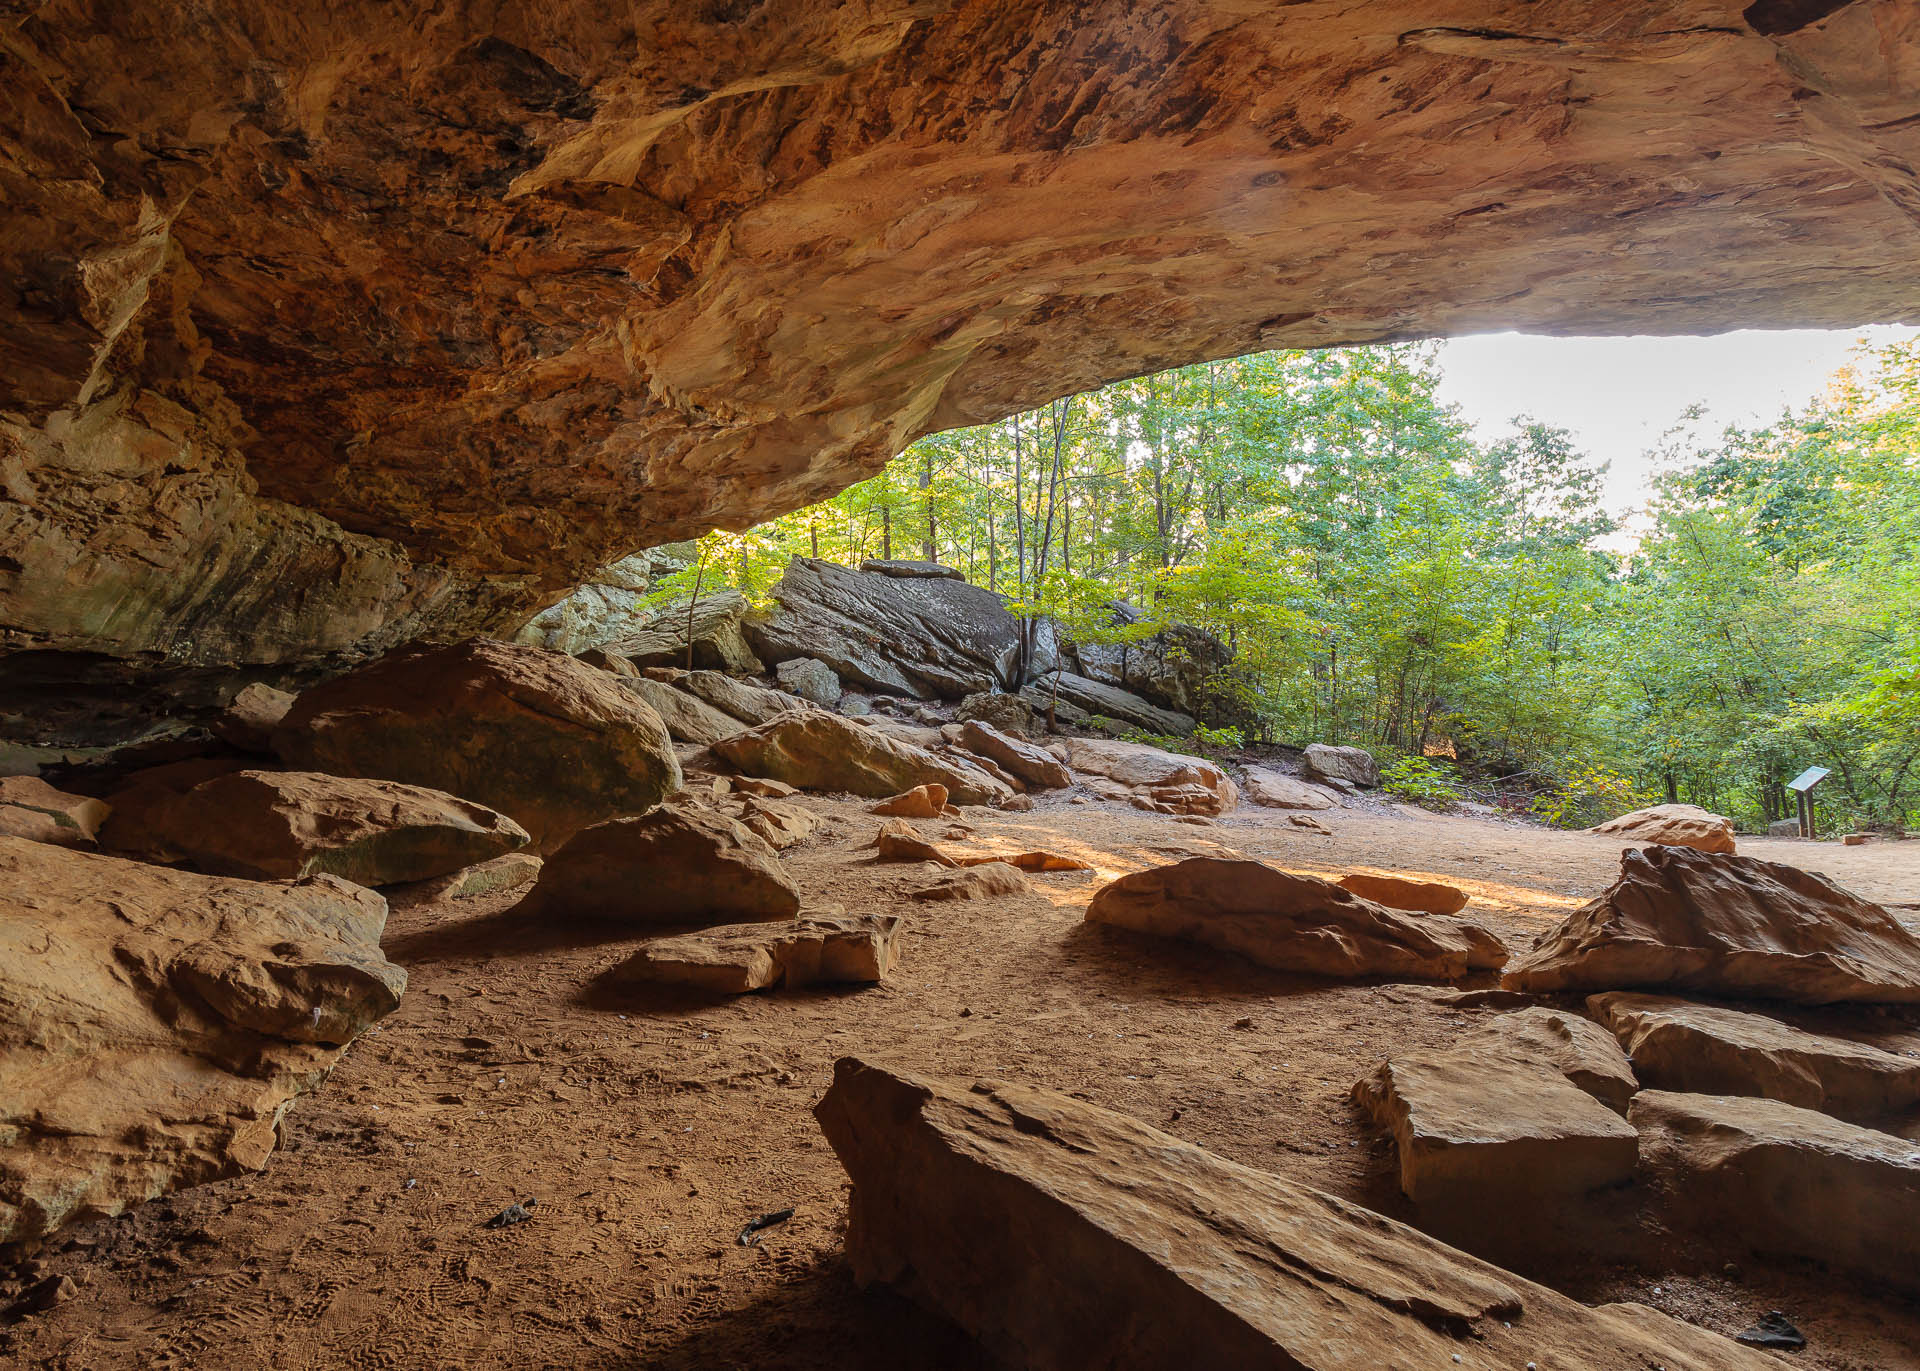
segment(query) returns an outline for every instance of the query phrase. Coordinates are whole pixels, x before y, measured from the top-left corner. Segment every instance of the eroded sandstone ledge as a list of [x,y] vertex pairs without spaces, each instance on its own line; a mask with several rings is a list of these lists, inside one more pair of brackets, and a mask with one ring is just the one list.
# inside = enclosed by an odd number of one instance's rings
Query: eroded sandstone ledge
[[1920,319],[1920,12],[1902,0],[1373,3],[1016,4],[907,0],[446,6],[3,2],[0,24],[0,646],[98,655],[153,670],[350,658],[413,636],[502,627],[617,555],[716,526],[742,527],[860,480],[917,433],[985,419],[1120,375],[1249,350],[1517,327],[1548,332],[1662,332]]

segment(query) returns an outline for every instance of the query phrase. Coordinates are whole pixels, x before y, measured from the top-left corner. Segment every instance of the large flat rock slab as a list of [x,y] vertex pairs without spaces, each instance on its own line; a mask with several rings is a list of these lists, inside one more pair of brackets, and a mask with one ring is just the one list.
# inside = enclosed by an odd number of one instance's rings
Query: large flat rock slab
[[276,1143],[279,1120],[294,1098],[322,1082],[344,1045],[398,1005],[407,977],[379,951],[388,908],[378,894],[328,875],[286,884],[215,878],[0,836],[0,1223],[0,1243],[38,1236],[78,1217],[115,1214],[155,1196],[262,1168]]
[[1629,1118],[1640,1132],[1643,1163],[1663,1186],[1668,1219],[1719,1242],[1738,1241],[1756,1252],[1797,1256],[1828,1263],[1910,1291],[1920,1290],[1920,1144],[1773,1100],[1651,1091],[1635,1096]]
[[1873,1122],[1920,1104],[1920,1057],[1901,1056],[1860,1043],[1802,1030],[1757,1013],[1659,996],[1620,992],[1589,997],[1588,1007],[1617,1034],[1643,1084],[1664,1091],[1713,1095],[1759,1096],[1856,1122]]
[[846,1248],[858,1283],[885,1283],[964,1328],[1005,1364],[1033,1371],[1182,1367],[1269,1371],[1427,1371],[1469,1364],[1487,1368],[1671,1368],[1692,1371],[1780,1371],[1780,1361],[1638,1306],[1586,1307],[1347,1201],[1235,1163],[1134,1120],[1046,1089],[1000,1082],[945,1083],[845,1057],[815,1115],[853,1183]]
[[1886,909],[1847,891],[1823,876],[1782,864],[1666,846],[1623,851],[1620,878],[1604,894],[1574,913],[1506,971],[1503,985],[1532,993],[1670,988],[1729,998],[1773,999],[1808,1004],[1843,1002],[1920,1003],[1920,940]]
[[1505,961],[1505,947],[1489,932],[1469,921],[1390,910],[1316,877],[1283,872],[1251,859],[1202,856],[1124,876],[1101,888],[1088,904],[1085,921],[1200,944],[1238,954],[1267,967],[1331,977],[1391,976],[1405,979],[1456,980],[1474,970],[1496,969]]
[[782,715],[713,744],[715,754],[748,775],[767,777],[803,789],[845,793],[874,798],[887,798],[919,785],[934,783],[942,785],[956,804],[1001,804],[1012,797],[1011,789],[981,772],[836,715],[810,710]]

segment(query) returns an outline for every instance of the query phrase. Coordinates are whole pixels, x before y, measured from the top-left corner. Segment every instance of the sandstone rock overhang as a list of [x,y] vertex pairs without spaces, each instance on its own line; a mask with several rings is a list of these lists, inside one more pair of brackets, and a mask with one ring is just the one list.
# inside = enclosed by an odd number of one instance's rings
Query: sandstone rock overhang
[[1904,0],[1658,0],[1254,5],[1235,0],[1009,6],[986,0],[447,7],[219,0],[107,6],[55,1],[0,6],[0,416],[0,646],[197,666],[361,656],[410,637],[498,628],[620,553],[716,527],[744,527],[866,477],[918,433],[985,420],[1116,377],[1238,352],[1506,329],[1609,334],[1920,321],[1920,13]]

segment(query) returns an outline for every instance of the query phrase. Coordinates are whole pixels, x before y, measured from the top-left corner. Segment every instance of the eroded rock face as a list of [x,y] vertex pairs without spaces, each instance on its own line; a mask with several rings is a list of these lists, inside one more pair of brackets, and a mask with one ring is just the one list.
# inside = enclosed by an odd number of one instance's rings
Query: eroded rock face
[[388,907],[379,895],[328,875],[285,884],[212,878],[0,836],[0,1125],[0,1244],[45,1233],[79,1216],[112,1214],[170,1191],[262,1168],[275,1145],[278,1120],[294,1097],[320,1083],[346,1043],[397,1006],[407,977],[379,952]]
[[1383,1367],[1448,1367],[1463,1348],[1493,1367],[1671,1366],[1697,1371],[1778,1371],[1776,1360],[1634,1304],[1590,1309],[1347,1201],[1227,1160],[1144,1124],[1048,1090],[1001,1082],[949,1083],[843,1058],[815,1117],[853,1182],[846,1249],[859,1284],[884,1283],[958,1324],[1003,1363],[1039,1371],[1079,1371],[1087,1367],[1231,1367],[1257,1371],[1376,1371]]
[[1513,327],[1580,333],[1706,331],[1745,324],[1842,326],[1915,317],[1914,14],[1901,1],[1701,8],[1675,0],[1540,7],[1514,0],[1254,8],[1189,0],[1083,8],[910,0],[709,10],[661,3],[436,12],[431,22],[370,0],[304,7],[226,0],[196,11],[158,5],[10,8],[0,167],[10,206],[0,274],[17,287],[0,307],[1,443],[11,493],[1,623],[12,646],[253,661],[373,653],[413,635],[500,625],[636,548],[797,508],[872,472],[917,433],[986,419],[1115,377],[1229,353]]
[[1672,987],[1732,998],[1764,998],[1811,1004],[1841,1002],[1920,1003],[1920,941],[1885,908],[1852,894],[1820,875],[1785,865],[1665,845],[1623,851],[1620,879],[1601,896],[1571,915],[1505,974],[1507,988],[1535,993]]

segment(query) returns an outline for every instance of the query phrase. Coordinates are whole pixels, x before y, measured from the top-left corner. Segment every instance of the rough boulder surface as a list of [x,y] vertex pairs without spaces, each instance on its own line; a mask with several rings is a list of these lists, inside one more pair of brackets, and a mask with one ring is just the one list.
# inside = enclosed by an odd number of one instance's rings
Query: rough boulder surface
[[98,799],[64,792],[33,775],[0,777],[0,835],[22,838],[60,846],[86,848],[94,845],[99,830],[109,817],[109,806]]
[[154,786],[134,789],[123,798],[101,834],[104,847],[151,861],[185,864],[206,873],[269,881],[327,873],[371,887],[443,876],[527,845],[527,831],[495,811],[441,792],[395,782],[337,777],[318,773],[242,770],[213,777],[181,792]]
[[1356,894],[1392,908],[1448,915],[1456,913],[1470,901],[1466,892],[1445,883],[1379,874],[1355,872],[1342,876],[1338,884]]
[[940,783],[955,804],[996,804],[1010,798],[1011,790],[983,773],[835,715],[817,711],[785,715],[716,743],[713,752],[746,774],[771,778],[804,789],[886,798],[920,785]]
[[765,668],[748,644],[741,627],[749,605],[739,592],[730,589],[667,605],[640,616],[638,622],[602,645],[602,650],[626,659],[639,668],[654,666],[717,671],[738,674],[758,674]]
[[375,777],[428,787],[487,805],[518,821],[542,848],[602,819],[645,811],[679,788],[682,778],[670,738],[658,715],[616,679],[562,654],[479,639],[452,646],[409,647],[301,694],[276,737],[280,753],[294,766],[341,775]]
[[1681,804],[1667,804],[1631,812],[1596,826],[1592,831],[1597,834],[1657,845],[1680,846],[1714,854],[1733,854],[1736,849],[1735,831],[1731,820],[1696,806]]
[[1025,740],[1011,736],[977,720],[967,720],[960,725],[959,747],[991,761],[1026,785],[1046,789],[1058,789],[1070,786],[1073,782],[1069,769],[1049,752]]
[[738,994],[778,986],[795,989],[817,984],[876,983],[884,979],[896,959],[900,916],[871,914],[855,916],[809,916],[788,924],[752,924],[718,927],[692,934],[653,940],[614,971],[616,980],[677,984],[717,993]]
[[1456,980],[1475,970],[1499,968],[1507,951],[1491,933],[1471,922],[1435,916],[1413,916],[1377,905],[1317,877],[1287,873],[1250,859],[1197,857],[1121,877],[1098,890],[1087,907],[1085,921],[1216,947],[1272,968],[1330,977],[1390,976],[1443,981]]
[[279,1119],[294,1097],[320,1083],[346,1043],[397,1006],[407,976],[380,954],[387,904],[373,892],[326,875],[292,883],[264,883],[202,876],[10,838],[0,838],[0,1118],[0,1244],[39,1235],[77,1217],[112,1214],[173,1190],[260,1169],[275,1146]]
[[1658,996],[1614,993],[1589,997],[1589,1007],[1601,1021],[1609,1024],[1632,1058],[1635,1071],[1646,1085],[1665,1091],[1718,1095],[1759,1096],[1856,1122],[1872,1123],[1920,1104],[1920,1059],[1793,1027],[1763,1015]]
[[1383,1368],[1451,1368],[1453,1355],[1472,1354],[1474,1365],[1505,1368],[1683,1368],[1687,1371],[1780,1371],[1775,1359],[1635,1304],[1589,1308],[1350,1202],[1217,1156],[1154,1128],[1053,1091],[1013,1083],[948,1084],[843,1057],[815,1116],[852,1181],[846,1248],[857,1283],[888,1285],[967,1330],[997,1361],[1034,1371],[1081,1371],[1088,1367],[1226,1367],[1255,1371],[1379,1371]]
[[1620,878],[1604,894],[1570,916],[1506,972],[1505,986],[1536,993],[1670,987],[1726,997],[1772,999],[1812,1004],[1843,1002],[1920,1003],[1920,940],[1883,907],[1860,898],[1812,872],[1750,858],[1712,855],[1681,847],[1656,846],[1623,851]]
[[643,676],[623,679],[620,685],[641,700],[660,717],[670,736],[678,741],[699,746],[707,746],[744,729],[746,725],[694,695],[673,685]]
[[538,881],[521,908],[541,917],[598,919],[638,925],[717,923],[727,920],[787,921],[799,912],[801,897],[774,850],[763,838],[728,816],[686,799],[676,799],[643,816],[612,820],[578,832],[545,860]]
[[1308,746],[1304,754],[1304,769],[1308,780],[1359,788],[1378,788],[1381,782],[1378,763],[1372,755],[1361,748],[1316,743]]
[[1244,790],[1248,799],[1263,807],[1291,810],[1319,811],[1337,808],[1341,803],[1340,797],[1326,788],[1267,767],[1251,766],[1246,768]]
[[1107,740],[1074,738],[1068,742],[1068,761],[1074,771],[1106,778],[1130,793],[1126,797],[1143,801],[1142,808],[1164,805],[1169,811],[1215,815],[1231,811],[1238,803],[1238,786],[1218,767],[1200,758],[1167,752],[1149,745]]

